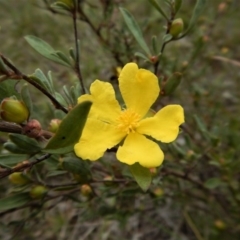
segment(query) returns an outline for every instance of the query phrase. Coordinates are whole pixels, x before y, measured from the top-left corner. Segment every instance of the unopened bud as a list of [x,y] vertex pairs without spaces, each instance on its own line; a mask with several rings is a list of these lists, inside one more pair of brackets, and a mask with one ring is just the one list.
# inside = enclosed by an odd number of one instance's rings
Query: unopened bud
[[105,187],[106,186],[110,186],[114,185],[113,182],[113,177],[109,175],[107,176],[106,176],[103,178],[104,182]]
[[157,62],[158,60],[158,56],[152,56],[151,55],[150,60],[153,64]]
[[173,38],[177,38],[178,37],[181,32],[182,34],[182,32],[184,28],[184,24],[182,19],[180,18],[178,18],[174,20],[173,21],[171,24],[169,32],[172,36]]
[[30,193],[31,198],[36,199],[40,199],[44,197],[44,194],[45,196],[47,192],[47,188],[41,185],[37,185],[39,186],[35,186],[31,189],[29,195]]
[[214,223],[215,227],[220,230],[222,230],[226,229],[226,225],[223,221],[219,219],[220,220],[216,220]]
[[154,189],[153,193],[156,197],[160,197],[164,195],[164,192],[162,188],[158,187]]
[[227,7],[227,3],[223,2],[219,4],[218,7],[218,11],[219,13],[223,13],[225,11]]
[[53,133],[56,133],[60,125],[61,121],[60,119],[52,119],[49,125],[49,131]]
[[87,184],[83,184],[80,189],[81,192],[83,196],[87,197],[91,197],[92,195],[92,190],[91,186]]
[[11,122],[18,123],[18,124],[22,123],[27,120],[29,116],[29,112],[27,108],[23,102],[12,98],[5,98],[1,103],[0,110],[0,114],[2,119],[6,121]]
[[26,135],[31,138],[36,138],[40,136],[41,135],[41,131],[42,131],[41,125],[38,120],[32,119],[34,120],[30,120],[23,128],[23,130],[22,130],[24,135]]
[[17,185],[21,185],[26,184],[30,182],[29,179],[28,179],[25,177],[24,176],[22,173],[23,172],[15,172],[8,176],[10,182]]
[[157,174],[157,169],[158,168],[154,167],[149,169],[152,176],[156,176]]

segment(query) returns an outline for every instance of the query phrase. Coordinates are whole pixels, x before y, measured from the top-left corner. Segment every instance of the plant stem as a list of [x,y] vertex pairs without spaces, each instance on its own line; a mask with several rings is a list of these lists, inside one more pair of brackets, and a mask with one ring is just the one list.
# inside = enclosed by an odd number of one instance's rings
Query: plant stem
[[61,110],[65,113],[68,113],[68,110],[64,107],[44,88],[36,82],[34,81],[26,75],[24,74],[11,63],[1,54],[0,55],[0,56],[5,64],[15,73],[13,74],[9,73],[9,75],[7,75],[13,79],[20,80],[22,79],[26,81],[30,84],[37,88],[39,90],[45,95],[49,98],[55,107],[56,109],[60,109]]
[[72,14],[74,30],[75,45],[76,51],[75,69],[75,71],[80,82],[80,83],[82,90],[82,94],[86,94],[84,86],[83,79],[80,67],[80,59],[78,39],[77,24],[77,8],[78,10],[77,4],[74,0],[73,2],[74,4],[74,8]]
[[52,155],[50,154],[46,154],[42,155],[42,156],[38,158],[37,157],[35,161],[24,163],[18,166],[14,167],[10,169],[7,169],[0,173],[0,179],[1,179],[15,172],[20,172],[26,169],[30,168],[39,163],[47,159]]

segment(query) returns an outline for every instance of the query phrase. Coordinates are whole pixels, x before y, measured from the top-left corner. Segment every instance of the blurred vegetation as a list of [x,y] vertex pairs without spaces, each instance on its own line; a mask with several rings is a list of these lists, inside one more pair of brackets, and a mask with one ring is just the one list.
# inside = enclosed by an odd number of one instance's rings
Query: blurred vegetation
[[[235,0],[208,1],[193,30],[184,38],[168,43],[162,55],[157,74],[163,84],[175,71],[183,74],[181,83],[171,95],[160,98],[154,106],[156,110],[167,104],[176,103],[184,107],[185,113],[185,121],[181,133],[175,142],[170,144],[160,144],[165,154],[164,164],[154,173],[153,183],[145,194],[133,180],[127,168],[116,160],[114,153],[109,152],[99,161],[92,163],[80,161],[73,155],[55,155],[27,170],[26,177],[30,175],[29,184],[16,186],[10,182],[8,178],[1,179],[0,196],[2,200],[11,193],[19,193],[15,209],[0,206],[0,239],[69,239],[109,239],[123,239],[220,240],[240,239],[240,123],[239,119],[240,79],[239,14],[240,2]],[[77,22],[80,42],[80,64],[86,88],[96,79],[110,81],[117,90],[117,81],[116,68],[135,60],[139,66],[154,71],[153,64],[135,56],[141,49],[129,31],[118,8],[123,7],[131,12],[141,28],[146,41],[151,47],[151,36],[156,35],[160,49],[162,38],[165,33],[166,21],[148,1],[100,0],[102,1],[82,1],[84,13],[88,16],[87,20],[82,18]],[[43,58],[32,49],[24,39],[25,35],[33,35],[42,39],[58,50],[67,53],[69,48],[74,46],[74,39],[72,19],[64,13],[59,14],[48,7],[55,1],[40,0],[8,1],[0,0],[0,35],[1,41],[0,52],[9,59],[25,74],[32,74],[38,67],[46,74],[51,70],[55,89],[64,96],[63,85],[70,87],[79,81],[74,71]],[[31,85],[29,89],[33,105],[32,118],[38,120],[46,131],[52,118],[61,118],[65,115],[54,108],[48,99]],[[1,150],[0,163],[0,174],[5,168],[27,159],[31,162],[34,158],[24,155],[9,164],[4,156],[9,152],[2,146],[8,139],[7,133],[0,133]],[[196,1],[184,0],[177,16],[183,19],[185,26],[188,25]],[[48,191],[47,196],[20,204],[33,186],[44,185]],[[84,182],[74,168],[65,164],[70,159],[76,168],[84,169]],[[18,91],[24,83],[22,81],[14,87]],[[159,0],[165,7],[164,0]],[[6,206],[10,200],[5,199]]]

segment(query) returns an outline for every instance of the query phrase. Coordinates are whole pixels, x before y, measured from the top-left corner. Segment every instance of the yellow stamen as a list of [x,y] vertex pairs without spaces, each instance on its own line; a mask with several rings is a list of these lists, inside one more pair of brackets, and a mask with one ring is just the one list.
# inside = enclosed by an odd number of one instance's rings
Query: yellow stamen
[[117,120],[117,128],[122,131],[126,132],[128,135],[131,132],[135,132],[135,130],[139,124],[140,119],[140,115],[136,113],[132,110],[131,109],[127,109],[122,111],[118,119]]

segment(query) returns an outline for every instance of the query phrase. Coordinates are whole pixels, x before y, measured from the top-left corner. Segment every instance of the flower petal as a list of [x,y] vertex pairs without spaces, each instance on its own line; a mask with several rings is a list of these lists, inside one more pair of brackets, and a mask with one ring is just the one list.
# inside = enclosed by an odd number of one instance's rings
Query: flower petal
[[74,146],[74,150],[77,156],[80,157],[85,160],[88,159],[93,161],[98,159],[103,156],[103,155],[106,150],[111,148],[118,144],[125,136],[126,135],[122,132],[116,129],[114,126],[104,122],[94,119],[89,118],[83,130],[83,132],[79,142]]
[[131,165],[137,162],[144,167],[150,168],[159,166],[163,163],[164,155],[162,151],[158,145],[144,136],[137,133],[130,133],[125,140],[123,146],[118,147],[117,155],[117,159],[120,161],[129,165]]
[[139,133],[148,135],[160,141],[168,143],[173,141],[177,138],[179,131],[179,127],[184,121],[184,113],[183,108],[179,105],[168,105],[156,113],[154,117],[150,117],[142,120],[139,124],[138,128],[135,130]]
[[89,114],[89,118],[96,118],[106,122],[115,122],[115,121],[118,117],[121,111],[121,108],[118,102],[115,97],[115,93],[113,88],[111,84],[110,83],[97,80],[95,80],[91,85],[90,89],[91,95],[87,94],[83,95],[78,98],[78,103],[83,102],[81,101],[91,100],[93,103]]
[[159,94],[160,90],[158,82],[158,78],[151,72],[147,70],[143,69],[138,69],[138,66],[134,63],[129,63],[124,66],[121,72],[119,78],[119,85],[122,96],[127,108],[131,109],[137,113],[143,118],[157,98]]

